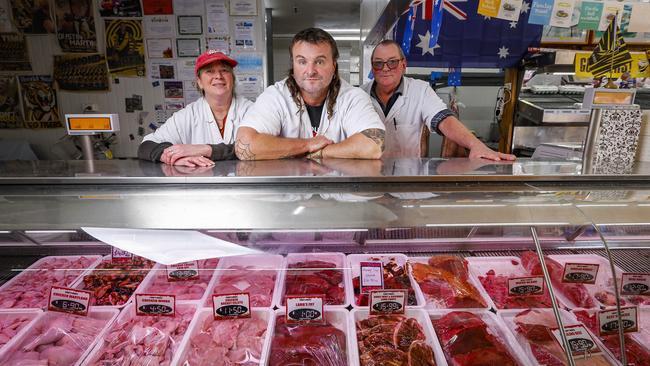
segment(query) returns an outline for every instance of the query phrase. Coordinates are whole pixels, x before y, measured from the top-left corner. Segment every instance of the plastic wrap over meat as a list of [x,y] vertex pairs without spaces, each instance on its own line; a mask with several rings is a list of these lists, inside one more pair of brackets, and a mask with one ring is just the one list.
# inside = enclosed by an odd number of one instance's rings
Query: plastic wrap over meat
[[[256,307],[267,307],[271,305],[277,274],[277,270],[263,269],[253,265],[249,266],[239,266],[235,265],[227,268],[218,270],[221,272],[216,280],[216,284],[212,292],[214,294],[222,294],[244,292],[249,293],[251,306]],[[207,299],[210,306],[211,304],[211,299]]]
[[177,305],[175,317],[163,316],[135,316],[133,307],[129,307],[124,310],[128,315],[122,315],[118,322],[114,323],[104,338],[97,352],[92,355],[88,365],[103,366],[124,366],[131,365],[152,366],[156,365],[168,366],[171,362],[174,353],[178,348],[196,309],[193,305]]
[[19,331],[37,316],[40,312],[35,312],[31,313],[16,313],[12,314],[10,313],[0,314],[0,349],[6,344],[14,337],[18,334]]
[[[285,287],[284,295],[325,295],[325,305],[341,305],[345,303],[345,293],[343,285],[343,270],[334,263],[320,260],[312,260],[290,264],[289,268],[286,272]],[[286,303],[283,296],[282,305]]]
[[108,319],[98,319],[91,316],[85,317],[53,312],[48,312],[35,323],[34,327],[28,330],[25,337],[17,346],[8,351],[6,358],[0,361],[1,365],[24,366],[69,366],[77,363],[93,342],[107,323]]
[[213,275],[219,260],[218,258],[198,260],[199,275],[198,278],[179,281],[169,281],[167,277],[167,271],[165,266],[156,268],[149,283],[142,288],[139,292],[143,293],[160,294],[172,294],[176,296],[176,300],[200,300],[203,296]]
[[[564,366],[568,364],[564,351],[551,333],[551,329],[558,327],[554,314],[550,309],[528,309],[517,314],[514,319],[514,323],[516,326],[516,331],[524,337],[529,343],[533,356],[538,363],[542,365],[555,366]],[[576,365],[585,366],[611,365],[603,355],[598,355],[585,359],[578,357],[574,358]],[[568,322],[563,318],[563,326],[575,324],[575,322]]]
[[252,318],[215,321],[212,316],[207,317],[200,326],[200,331],[192,335],[189,341],[189,350],[186,357],[182,362],[182,366],[235,366],[256,366],[260,364],[263,345],[267,329],[267,321],[256,317],[254,312]]
[[277,316],[269,359],[269,366],[347,366],[346,343],[346,337],[343,331],[328,323],[322,324],[286,324],[284,316]]
[[0,308],[42,308],[47,306],[47,302],[51,286],[57,286],[68,287],[72,285],[75,280],[100,257],[71,257],[48,257],[40,260],[36,265],[23,272],[14,278],[8,285],[3,287],[0,293]]
[[469,312],[454,311],[445,315],[437,320],[433,321],[433,325],[441,344],[449,364],[458,366],[481,365],[513,366],[519,364],[510,354],[500,339],[492,333],[485,322],[478,316]]
[[417,263],[412,263],[412,272],[415,279],[418,283],[421,290],[429,302],[433,302],[436,307],[453,308],[485,308],[487,306],[476,287],[469,282],[469,276],[467,262],[462,258],[454,256],[440,255],[442,256],[434,256],[429,259],[427,264]]
[[[552,283],[555,289],[563,294],[568,300],[572,302],[575,307],[584,308],[591,308],[595,307],[594,301],[583,283],[562,283],[564,267],[560,264],[547,256],[544,256],[545,263]],[[532,275],[539,276],[544,275],[537,252],[528,251],[521,254],[522,263],[525,269]]]
[[[394,259],[389,259],[383,266],[384,288],[387,289],[408,289],[408,305],[413,306],[417,305],[417,302],[415,292],[411,285],[410,279],[404,266],[400,266]],[[352,281],[354,291],[355,303],[360,306],[368,306],[369,296],[367,293],[361,294],[360,277],[354,277]]]
[[83,277],[83,281],[81,289],[90,291],[94,294],[91,298],[91,305],[103,305],[116,306],[125,304],[127,302],[153,266],[154,262],[143,258],[134,256],[131,262],[127,263],[114,263],[109,260],[106,260],[99,264],[90,274]]
[[[629,365],[640,366],[650,366],[650,352],[638,342],[628,334],[624,334],[625,342],[626,357]],[[598,334],[598,326],[595,312],[581,310],[579,311],[574,311],[574,315],[595,334]],[[618,360],[621,360],[621,356],[619,336],[618,334],[599,336],[599,338],[603,343]]]
[[361,366],[374,366],[385,365],[396,366],[419,365],[435,365],[433,349],[426,342],[426,337],[422,327],[415,318],[410,318],[400,315],[387,315],[383,316],[373,316],[357,322],[356,327],[357,340],[359,349],[359,358]]

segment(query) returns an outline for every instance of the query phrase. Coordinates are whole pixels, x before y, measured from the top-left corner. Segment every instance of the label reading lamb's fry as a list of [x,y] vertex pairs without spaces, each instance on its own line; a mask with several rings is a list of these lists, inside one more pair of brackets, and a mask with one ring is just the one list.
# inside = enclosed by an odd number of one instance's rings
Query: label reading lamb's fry
[[374,290],[370,292],[369,305],[369,311],[371,315],[390,314],[404,314],[408,296],[408,290]]
[[597,274],[599,269],[599,264],[570,263],[566,263],[564,267],[562,282],[567,283],[595,284],[597,278]]
[[[607,335],[618,334],[619,325],[617,311],[616,309],[610,309],[608,310],[603,310],[598,312],[598,324],[599,334],[603,336]],[[637,307],[632,306],[630,307],[621,307],[621,320],[623,324],[623,332],[626,333],[638,332],[638,314]]]
[[213,302],[213,315],[215,320],[224,320],[242,318],[250,318],[251,316],[249,293],[233,293],[231,294],[217,294],[212,296]]
[[171,282],[178,281],[183,281],[197,279],[199,276],[199,269],[197,261],[192,261],[188,262],[180,263],[172,265],[167,265],[167,280]]
[[324,296],[312,296],[308,297],[298,296],[286,296],[286,323],[302,323],[307,322],[324,323],[324,304],[325,300]]
[[50,292],[48,304],[48,310],[73,314],[78,315],[87,316],[88,314],[90,300],[92,293],[88,291],[74,289],[55,286],[52,286]]
[[141,316],[175,316],[175,295],[153,294],[136,294],[135,303],[136,315]]
[[539,276],[535,276],[531,277],[524,277],[508,278],[508,296],[520,296],[543,295],[544,293],[544,281],[543,277]]

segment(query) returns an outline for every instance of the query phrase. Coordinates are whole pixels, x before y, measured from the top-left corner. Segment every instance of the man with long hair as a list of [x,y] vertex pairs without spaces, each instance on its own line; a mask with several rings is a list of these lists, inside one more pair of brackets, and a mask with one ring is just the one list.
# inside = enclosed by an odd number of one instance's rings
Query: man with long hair
[[384,144],[384,125],[375,111],[368,95],[361,90],[351,86],[339,78],[337,62],[339,55],[337,46],[332,36],[322,29],[309,28],[295,34],[290,47],[292,67],[287,78],[267,88],[259,97],[244,118],[238,130],[234,151],[241,160],[259,160],[306,156],[310,158],[344,158],[377,159],[381,157]]

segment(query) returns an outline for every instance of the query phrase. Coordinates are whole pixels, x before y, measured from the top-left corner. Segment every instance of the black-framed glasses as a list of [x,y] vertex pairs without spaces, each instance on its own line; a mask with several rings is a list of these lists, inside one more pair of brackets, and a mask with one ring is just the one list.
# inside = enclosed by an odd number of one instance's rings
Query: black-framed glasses
[[387,61],[372,61],[371,65],[374,70],[382,70],[384,67],[384,65],[388,66],[389,69],[392,70],[396,68],[403,59],[404,58],[399,58],[401,59],[390,59]]

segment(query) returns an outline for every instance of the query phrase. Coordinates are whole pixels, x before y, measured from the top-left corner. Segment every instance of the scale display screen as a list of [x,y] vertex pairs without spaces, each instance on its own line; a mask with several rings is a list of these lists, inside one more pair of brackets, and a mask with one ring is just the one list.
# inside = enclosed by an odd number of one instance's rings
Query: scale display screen
[[598,91],[594,92],[593,104],[598,105],[632,105],[634,97],[634,93],[630,92],[620,92]]
[[119,119],[117,114],[70,114],[65,116],[67,130],[70,135],[75,135],[92,134],[106,132],[115,132],[119,131]]

